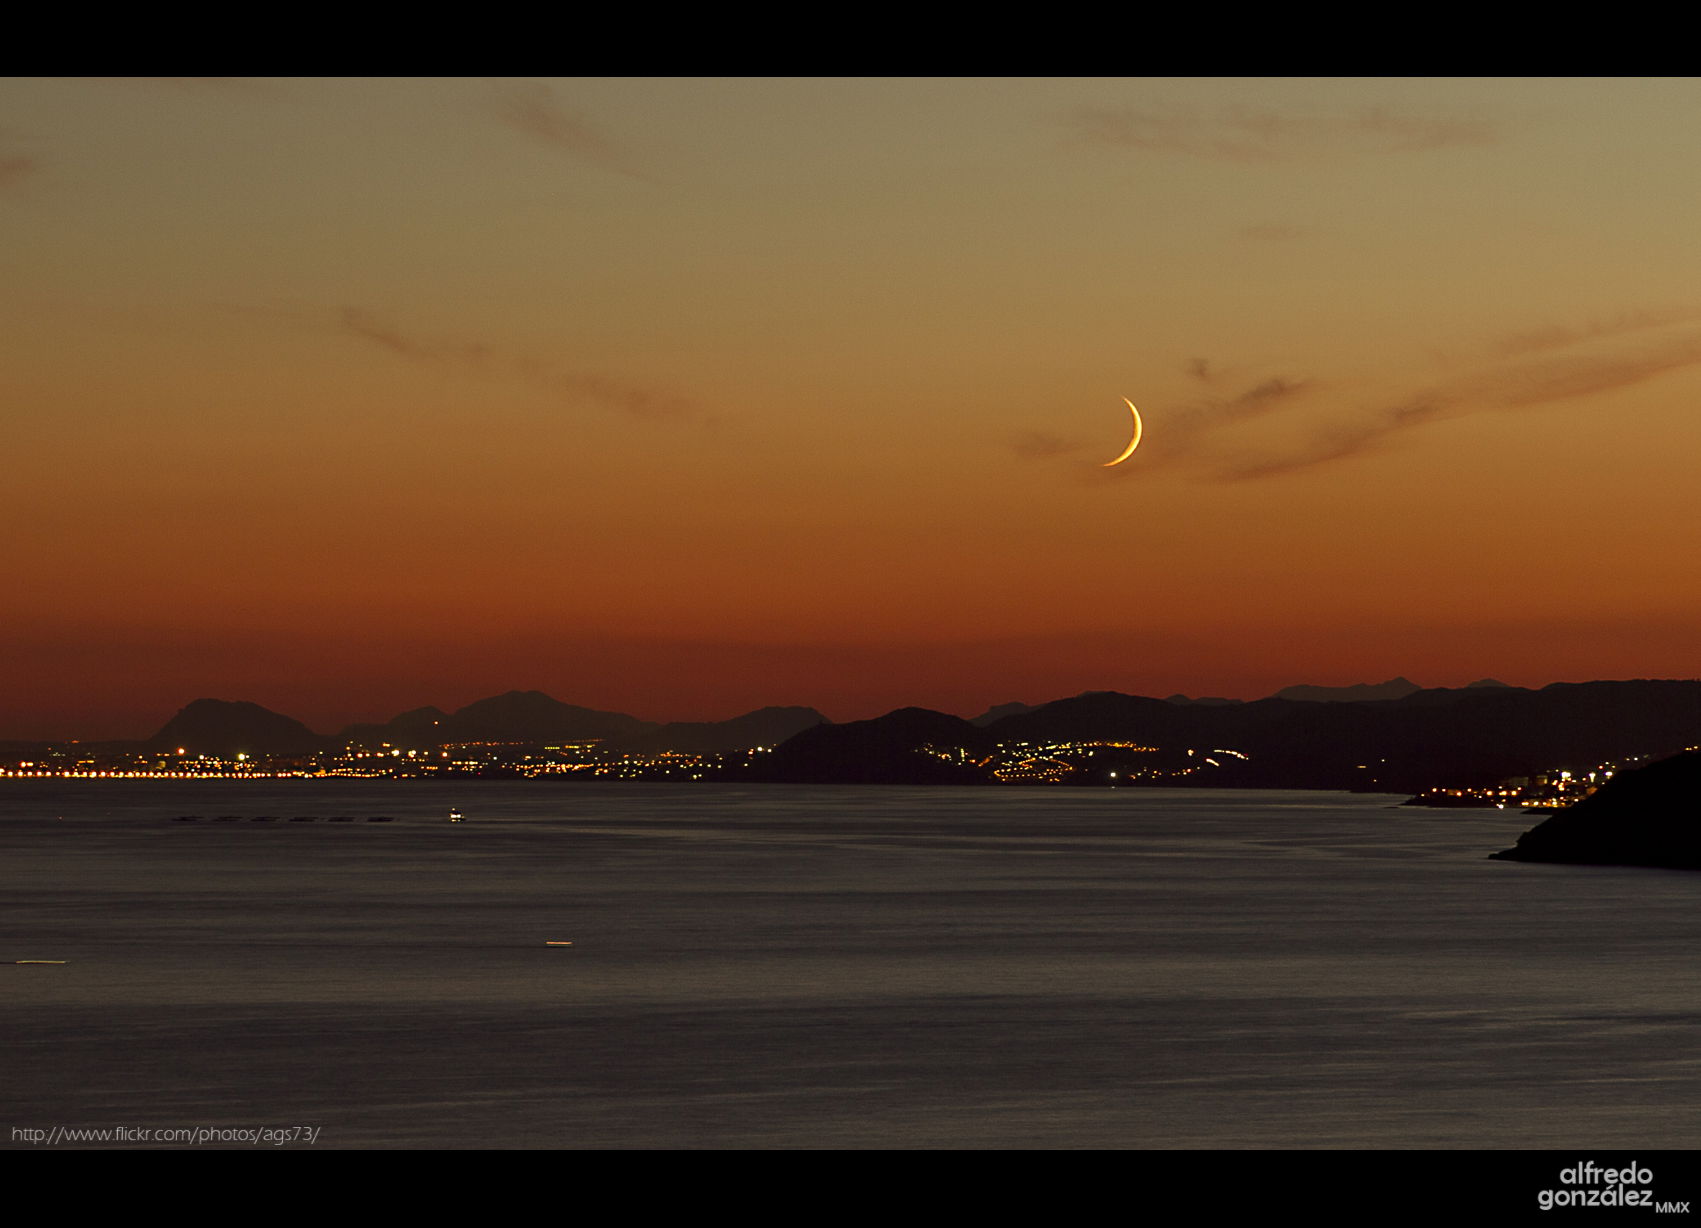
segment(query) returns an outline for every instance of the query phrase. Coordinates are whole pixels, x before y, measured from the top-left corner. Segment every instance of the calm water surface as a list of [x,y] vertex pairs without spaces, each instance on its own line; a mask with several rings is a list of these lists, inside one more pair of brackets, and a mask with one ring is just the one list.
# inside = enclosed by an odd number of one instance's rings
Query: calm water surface
[[1530,866],[1484,860],[1531,824],[1515,814],[1394,809],[1398,798],[1324,793],[765,787],[304,782],[0,782],[0,1014],[7,1043],[0,1126],[319,1126],[319,1147],[848,1148],[1690,1148],[1701,1144],[1701,875],[1659,870]]

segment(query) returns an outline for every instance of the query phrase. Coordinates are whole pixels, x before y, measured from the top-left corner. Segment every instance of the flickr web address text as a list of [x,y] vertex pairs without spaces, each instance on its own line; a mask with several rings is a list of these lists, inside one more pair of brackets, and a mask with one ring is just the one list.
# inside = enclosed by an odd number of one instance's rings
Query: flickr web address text
[[294,1144],[316,1145],[321,1128],[316,1126],[254,1127],[215,1127],[201,1126],[167,1127],[113,1126],[98,1127],[57,1125],[50,1127],[10,1127],[11,1142],[39,1146],[78,1144],[218,1145],[283,1146]]

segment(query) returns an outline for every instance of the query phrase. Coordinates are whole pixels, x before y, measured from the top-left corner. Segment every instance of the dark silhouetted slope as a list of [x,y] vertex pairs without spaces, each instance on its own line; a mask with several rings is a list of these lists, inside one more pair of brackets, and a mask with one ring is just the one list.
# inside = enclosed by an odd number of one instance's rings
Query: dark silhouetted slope
[[842,724],[821,724],[805,730],[778,747],[762,766],[763,779],[801,783],[859,783],[936,784],[979,783],[981,774],[937,754],[958,748],[978,750],[989,740],[970,722],[944,713],[914,707],[897,710],[876,719]]
[[812,707],[767,707],[725,721],[715,722],[670,722],[634,738],[621,740],[634,749],[702,754],[743,750],[759,747],[775,747],[805,730],[824,723],[826,718]]
[[1514,848],[1490,855],[1494,858],[1518,861],[1701,869],[1701,753],[1687,753],[1619,774],[1589,797],[1551,817],[1522,836]]
[[1291,686],[1278,691],[1272,698],[1304,702],[1356,702],[1397,700],[1424,688],[1401,676],[1380,684],[1360,684],[1344,687],[1329,687],[1306,685]]
[[439,735],[441,742],[524,742],[543,743],[579,740],[633,738],[655,729],[653,723],[622,714],[594,710],[565,704],[539,691],[514,691],[469,704],[441,721]]
[[196,699],[179,711],[146,743],[150,748],[175,750],[180,747],[189,753],[221,756],[300,753],[324,748],[330,740],[315,734],[300,722],[250,702]]
[[389,746],[407,749],[430,748],[440,745],[443,740],[441,726],[448,715],[432,705],[402,713],[383,724],[361,724],[349,726],[338,737],[343,743],[370,747]]
[[1701,681],[1641,681],[1556,684],[1537,692],[1504,686],[1422,690],[1393,701],[1318,702],[1269,699],[1238,705],[1178,704],[1103,691],[1058,701],[990,724],[984,732],[995,741],[1057,742],[1117,738],[1163,747],[1229,748],[1251,755],[1233,774],[1236,785],[1416,792],[1439,781],[1463,785],[1496,783],[1508,777],[1533,775],[1559,766],[1584,766],[1674,750],[1701,741]]

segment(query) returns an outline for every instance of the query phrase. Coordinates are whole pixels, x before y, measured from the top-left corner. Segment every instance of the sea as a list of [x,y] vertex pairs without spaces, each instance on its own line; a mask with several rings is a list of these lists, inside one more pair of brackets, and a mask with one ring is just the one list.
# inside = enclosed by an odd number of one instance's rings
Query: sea
[[1320,792],[296,779],[0,781],[1,1146],[382,1149],[1690,1149],[1701,1143],[1701,873],[1489,861],[1534,821],[1513,811],[1402,808],[1397,796]]

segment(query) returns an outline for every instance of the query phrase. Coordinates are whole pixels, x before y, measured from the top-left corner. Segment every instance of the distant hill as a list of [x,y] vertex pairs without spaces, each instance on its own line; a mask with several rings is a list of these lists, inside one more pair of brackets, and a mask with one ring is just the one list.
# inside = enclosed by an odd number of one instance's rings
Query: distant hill
[[978,727],[983,727],[1005,717],[1033,711],[1034,706],[1016,702],[1011,702],[992,707],[980,715],[970,719],[970,723]]
[[339,736],[340,743],[374,748],[385,745],[407,749],[433,748],[441,743],[441,725],[448,715],[432,705],[402,713],[383,724],[359,724],[346,727]]
[[443,743],[488,741],[543,742],[631,738],[653,731],[656,724],[622,714],[599,711],[566,704],[538,691],[513,691],[466,705],[440,721],[439,738]]
[[702,754],[777,746],[803,731],[827,721],[820,712],[808,707],[765,707],[742,716],[719,722],[670,722],[621,743],[637,750],[672,750],[684,753]]
[[239,754],[291,754],[326,748],[329,740],[314,733],[301,723],[250,702],[197,699],[178,711],[146,744],[149,748],[163,750],[184,749],[187,753],[229,757]]
[[927,748],[983,750],[992,743],[974,724],[948,714],[914,707],[901,709],[875,719],[841,724],[822,724],[803,731],[778,747],[763,766],[762,775],[766,780],[797,783],[979,784],[981,775],[929,752]]
[[1344,687],[1330,687],[1299,685],[1283,688],[1270,698],[1302,702],[1358,702],[1396,700],[1423,689],[1402,676],[1379,684],[1360,684]]
[[1105,691],[1090,692],[1045,704],[1031,710],[1002,719],[986,728],[996,741],[1052,742],[1128,736],[1140,741],[1149,729],[1171,741],[1183,740],[1193,732],[1206,730],[1218,709],[1174,704],[1169,701]]
[[1220,767],[1197,778],[1199,784],[1415,793],[1439,781],[1462,785],[1488,784],[1566,766],[1584,767],[1701,743],[1701,681],[1642,681],[1557,684],[1536,692],[1507,686],[1420,690],[1398,699],[1324,702],[1271,699],[1236,705],[1184,704],[1111,692],[1090,693],[1038,706],[980,726],[925,710],[905,709],[873,721],[818,726],[779,746],[770,764],[775,780],[923,782],[929,780],[964,782],[965,773],[924,763],[920,748],[957,746],[974,753],[1002,741],[1044,744],[1115,740],[1174,750],[1231,750],[1247,757],[1217,757]]

